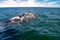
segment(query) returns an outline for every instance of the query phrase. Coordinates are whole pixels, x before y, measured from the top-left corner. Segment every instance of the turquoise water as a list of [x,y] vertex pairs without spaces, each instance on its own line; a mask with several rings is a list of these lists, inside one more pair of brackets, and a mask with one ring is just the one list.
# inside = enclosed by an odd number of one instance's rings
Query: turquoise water
[[41,8],[37,7],[33,8],[32,6],[31,8],[27,7],[29,8],[25,7],[26,8],[20,7],[22,8],[0,8],[0,23],[4,22],[11,18],[19,15],[23,13],[34,13],[38,15],[38,18],[35,19],[25,23],[13,25],[10,25],[4,26],[4,24],[1,24],[0,27],[0,40],[60,40],[60,8]]

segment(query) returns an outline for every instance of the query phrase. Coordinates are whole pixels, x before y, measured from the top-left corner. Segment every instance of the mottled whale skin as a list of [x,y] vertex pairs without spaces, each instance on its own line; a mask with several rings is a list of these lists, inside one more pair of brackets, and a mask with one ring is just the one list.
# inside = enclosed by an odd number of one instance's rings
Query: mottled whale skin
[[4,22],[6,26],[7,25],[14,23],[19,23],[26,22],[30,20],[35,19],[37,16],[37,14],[33,13],[24,13],[24,14],[14,17]]

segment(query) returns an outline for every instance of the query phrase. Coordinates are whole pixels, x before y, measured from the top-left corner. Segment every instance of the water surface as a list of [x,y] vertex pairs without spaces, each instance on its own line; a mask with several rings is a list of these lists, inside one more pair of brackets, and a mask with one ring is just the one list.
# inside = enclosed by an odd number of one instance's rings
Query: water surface
[[20,8],[0,8],[0,23],[3,22],[4,22],[11,18],[22,14],[23,13],[34,13],[38,15],[39,15],[38,18],[35,19],[25,23],[15,25],[11,25],[3,26],[5,24],[0,25],[0,40],[60,40],[60,8],[44,8],[34,7],[36,8],[30,7],[32,8],[28,7],[29,8],[25,7],[24,8],[22,7]]

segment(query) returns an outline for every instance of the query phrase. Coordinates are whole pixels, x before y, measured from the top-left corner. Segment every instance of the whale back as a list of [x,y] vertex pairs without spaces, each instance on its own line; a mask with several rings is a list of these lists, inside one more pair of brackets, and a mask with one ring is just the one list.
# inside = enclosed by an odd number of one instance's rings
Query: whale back
[[9,24],[16,23],[20,23],[27,22],[31,20],[36,18],[38,16],[36,14],[32,13],[26,13],[24,14],[23,14],[19,16],[14,17],[5,22],[5,24]]

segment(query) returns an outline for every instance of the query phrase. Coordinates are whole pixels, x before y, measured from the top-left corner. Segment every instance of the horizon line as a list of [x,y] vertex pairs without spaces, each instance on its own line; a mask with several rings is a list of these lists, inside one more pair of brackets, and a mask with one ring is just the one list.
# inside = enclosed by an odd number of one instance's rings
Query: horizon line
[[[60,7],[39,7],[42,8],[60,8]],[[13,7],[0,7],[1,8],[11,8]],[[16,7],[15,7],[14,8],[18,8]]]

